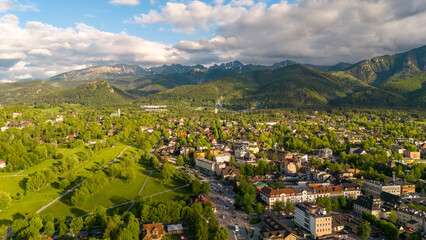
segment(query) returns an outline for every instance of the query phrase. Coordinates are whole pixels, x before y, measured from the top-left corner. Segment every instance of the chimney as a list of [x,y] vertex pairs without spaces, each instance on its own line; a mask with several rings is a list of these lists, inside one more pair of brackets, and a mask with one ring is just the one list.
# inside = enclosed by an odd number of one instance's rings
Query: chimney
[[395,184],[396,180],[396,172],[394,171],[392,172],[393,176],[393,181]]

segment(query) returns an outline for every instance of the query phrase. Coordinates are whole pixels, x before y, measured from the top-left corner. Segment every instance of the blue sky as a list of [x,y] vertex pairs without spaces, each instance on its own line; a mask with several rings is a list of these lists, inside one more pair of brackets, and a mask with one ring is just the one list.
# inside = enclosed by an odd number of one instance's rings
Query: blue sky
[[145,67],[174,63],[187,64],[202,64],[206,65],[237,60],[244,63],[267,64],[288,60],[304,63],[327,65],[342,62],[353,63],[379,55],[392,54],[423,46],[426,42],[426,0],[296,0],[290,1],[268,0],[213,0],[209,1],[195,0],[0,0],[0,82],[8,82],[29,79],[41,79],[67,71],[98,65],[109,65],[118,63],[135,64]]

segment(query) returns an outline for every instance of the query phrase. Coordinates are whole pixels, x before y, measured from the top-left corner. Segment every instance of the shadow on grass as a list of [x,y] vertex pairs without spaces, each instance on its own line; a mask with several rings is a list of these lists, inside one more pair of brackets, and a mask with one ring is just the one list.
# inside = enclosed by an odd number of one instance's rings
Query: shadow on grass
[[115,205],[129,201],[129,200],[121,196],[112,196],[111,198],[110,196],[110,201]]
[[59,201],[69,206],[72,206],[71,197],[74,195],[75,191],[74,191],[70,193],[69,193],[60,199]]
[[12,221],[7,219],[1,219],[0,222],[0,226],[5,225],[11,225],[12,223]]
[[24,190],[26,190],[26,186],[28,181],[29,181],[29,178],[26,178],[22,179],[19,183],[19,187]]
[[26,217],[22,214],[20,213],[16,213],[12,215],[12,216],[14,220],[19,219],[25,218]]
[[113,216],[111,215],[118,214],[116,215],[121,215],[128,210],[128,209],[130,205],[131,204],[128,204],[114,208],[108,209],[107,211],[108,215]]
[[73,215],[79,217],[77,216],[81,216],[87,214],[87,212],[79,208],[76,208],[74,207],[70,209],[70,210]]
[[53,182],[52,181],[51,186],[56,189],[60,189],[60,185],[59,182],[55,182],[57,181]]

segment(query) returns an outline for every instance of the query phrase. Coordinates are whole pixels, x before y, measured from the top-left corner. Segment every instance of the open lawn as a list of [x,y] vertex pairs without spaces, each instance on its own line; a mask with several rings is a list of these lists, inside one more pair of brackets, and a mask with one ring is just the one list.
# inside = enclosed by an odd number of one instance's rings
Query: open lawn
[[[161,178],[160,174],[161,173],[156,171],[152,174],[150,179],[145,187],[145,188],[141,195],[143,197],[150,196],[150,195],[158,193],[171,189],[184,185],[185,185],[185,183],[177,181],[173,179],[168,179],[170,180],[165,181]],[[169,193],[174,193],[174,191],[170,192],[167,193],[171,194]],[[159,196],[163,195],[162,193],[161,195],[157,195]]]
[[42,214],[49,214],[55,217],[62,216],[71,217],[75,217],[83,215],[90,212],[97,206],[109,207],[115,205],[133,200],[136,198],[147,177],[145,173],[139,171],[135,173],[135,177],[132,181],[128,181],[120,179],[114,179],[109,182],[101,189],[100,189],[92,195],[88,199],[81,209],[72,206],[71,201],[72,194],[68,195],[45,210]]
[[[12,220],[14,216],[23,215],[29,212],[34,212],[36,211],[60,195],[63,191],[50,186],[36,192],[29,192],[26,196],[22,196],[20,200],[14,200],[10,208],[0,213],[0,221]],[[108,162],[112,160],[127,146],[123,144],[117,144],[115,148],[109,148],[101,150],[88,160],[82,163],[82,164],[72,171],[78,171],[79,173],[90,172],[92,167],[96,165],[98,161],[104,159]],[[12,196],[16,196],[17,193],[22,193],[24,192],[19,183],[26,177],[21,176],[11,177],[0,177],[0,191],[6,191]],[[28,169],[28,172],[37,171],[53,166],[46,164],[44,168],[42,168],[38,165]],[[84,144],[81,149],[74,149],[66,154],[73,154],[84,149]],[[52,162],[57,160],[48,160]],[[53,162],[49,163],[53,165]],[[41,163],[45,164],[45,162]]]
[[[76,208],[72,206],[70,201],[72,194],[68,195],[45,210],[42,214],[49,214],[55,217],[61,216],[74,217],[83,215],[89,213],[97,206],[102,206],[107,208],[115,205],[133,200],[135,200],[140,190],[144,184],[149,174],[149,172],[144,171],[144,167],[138,164],[135,168],[135,179],[129,182],[121,179],[114,179],[107,184],[101,189],[93,194],[87,201],[82,208]],[[159,193],[184,185],[184,183],[172,179],[165,181],[161,180],[159,172],[153,172],[144,189],[141,194],[142,197],[146,197],[154,194]],[[183,197],[191,192],[189,187],[185,187],[177,190],[167,192],[154,196],[153,199],[170,200],[175,200],[185,198]],[[126,210],[124,206],[120,206],[118,211]]]

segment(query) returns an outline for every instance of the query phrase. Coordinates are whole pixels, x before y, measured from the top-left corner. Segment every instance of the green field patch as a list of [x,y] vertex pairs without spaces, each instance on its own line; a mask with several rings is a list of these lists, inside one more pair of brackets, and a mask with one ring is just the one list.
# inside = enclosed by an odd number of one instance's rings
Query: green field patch
[[90,196],[84,205],[80,208],[72,207],[71,200],[72,194],[69,194],[57,202],[52,205],[43,212],[43,214],[49,214],[55,217],[63,216],[70,217],[75,217],[83,215],[92,211],[97,206],[109,207],[136,199],[139,192],[148,177],[147,173],[145,173],[139,170],[135,172],[135,177],[132,181],[128,181],[116,178],[107,183],[102,189],[100,189]]
[[140,172],[136,172],[135,177],[132,181],[128,181],[119,179],[114,179],[110,182],[102,189],[94,193],[88,200],[84,205],[84,209],[92,209],[100,205],[104,207],[109,207],[136,199],[139,192],[146,180],[148,176],[144,173]]
[[186,186],[188,187],[181,188],[176,190],[163,193],[152,197],[152,199],[156,200],[167,201],[175,201],[185,199],[187,196],[189,199],[189,196],[192,192],[190,186]]
[[[148,197],[151,195],[172,189],[186,184],[182,182],[172,179],[166,180],[162,180],[160,172],[157,172],[157,171],[152,173],[151,177],[146,185],[144,190],[141,195],[143,197]],[[175,191],[171,191],[172,193]]]
[[39,209],[44,205],[45,205],[61,194],[61,190],[53,188],[49,186],[41,190],[36,192],[32,192],[26,195],[21,197],[20,200],[13,200],[10,208],[0,213],[0,220],[12,220],[20,216],[26,216],[24,215],[31,212],[35,212]]
[[[35,212],[45,205],[59,196],[63,191],[50,186],[38,191],[29,193],[25,196],[23,196],[18,200],[14,200],[10,208],[0,213],[0,220],[13,220],[14,216],[23,215],[30,212]],[[91,173],[90,168],[96,165],[98,161],[105,159],[109,162],[115,158],[127,145],[119,143],[115,148],[109,148],[101,150],[88,160],[84,162],[72,171],[76,171],[80,173]],[[17,192],[23,195],[24,191],[20,186],[21,181],[27,177],[16,177],[5,177],[0,178],[0,182],[5,183],[0,186],[0,191],[8,192],[12,196],[16,196]],[[58,214],[51,214],[55,216],[62,214],[60,212],[67,213],[65,212],[72,213],[69,215],[65,214],[66,216],[81,215],[81,209],[69,209],[70,207],[62,201],[69,201],[72,194],[68,194],[67,196],[54,204],[60,204],[61,203],[67,205],[65,210],[61,206],[57,207]],[[36,172],[47,168],[58,160],[52,160],[51,165],[44,162],[41,164],[46,164],[44,168],[42,168],[38,165],[28,169],[28,172]],[[73,154],[82,151],[86,146],[82,145],[72,150],[66,154]],[[44,211],[49,212],[50,207]]]
[[22,176],[18,176],[14,177],[15,176],[11,176],[9,177],[1,177],[0,180],[0,191],[6,192],[10,194],[11,196],[15,196],[18,192],[19,193],[23,194],[24,190],[20,187],[21,181],[26,177]]

